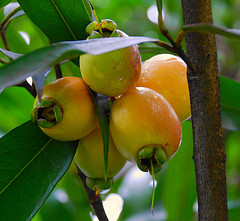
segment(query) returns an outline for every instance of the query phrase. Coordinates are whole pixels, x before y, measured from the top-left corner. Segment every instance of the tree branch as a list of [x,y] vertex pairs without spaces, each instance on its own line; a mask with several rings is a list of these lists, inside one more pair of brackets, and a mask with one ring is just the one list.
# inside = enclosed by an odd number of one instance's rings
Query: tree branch
[[[222,126],[221,121],[220,90],[220,84],[217,61],[217,55],[215,35],[211,34],[195,33],[188,33],[186,36],[186,42],[187,56],[192,64],[196,67],[196,72],[188,67],[188,81],[190,93],[192,116],[192,121],[194,145],[193,157],[195,165],[198,202],[198,211],[199,220],[228,220],[227,194],[226,181],[226,171],[225,166],[226,156],[224,147]],[[210,0],[203,1],[195,0],[181,0],[183,13],[184,25],[199,23],[213,23],[211,4]]]
[[92,190],[87,186],[86,181],[86,177],[77,166],[78,171],[78,175],[81,179],[84,186],[90,202],[93,209],[95,213],[99,220],[100,221],[108,221],[108,219],[106,215],[105,211],[103,207],[102,201],[100,196],[98,195],[96,199],[95,191]]

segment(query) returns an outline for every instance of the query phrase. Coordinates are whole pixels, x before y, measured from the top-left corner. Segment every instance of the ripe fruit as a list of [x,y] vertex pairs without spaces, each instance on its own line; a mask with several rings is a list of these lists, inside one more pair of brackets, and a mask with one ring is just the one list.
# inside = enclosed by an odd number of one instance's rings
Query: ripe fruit
[[92,98],[89,92],[87,87],[82,79],[77,77],[64,77],[53,82],[44,87],[41,104],[39,101],[38,97],[36,97],[31,115],[32,120],[40,127],[45,134],[57,140],[64,141],[76,140],[81,138],[85,136],[95,129],[94,128],[97,126],[97,116]]
[[178,116],[181,122],[187,119],[191,116],[190,101],[189,92],[187,78],[187,67],[183,60],[176,56],[169,54],[159,54],[145,61],[143,65],[142,64],[142,69],[140,77],[136,85],[138,87],[147,87],[152,89],[163,95],[164,98],[171,104]]
[[[117,50],[107,53],[99,55],[93,55],[85,54],[80,56],[80,68],[82,76],[84,80],[89,87],[96,92],[110,97],[114,97],[126,92],[130,88],[135,84],[139,77],[141,70],[141,60],[139,51],[137,46],[133,46]],[[91,23],[87,30],[90,38],[101,37],[128,37],[126,34],[115,28],[116,24],[111,23],[109,20],[103,20],[101,23],[102,28],[103,36],[99,33],[99,26],[95,23]]]
[[100,188],[101,189],[107,189],[111,187],[112,183],[112,178],[122,169],[126,162],[126,160],[117,150],[114,144],[110,135],[109,145],[108,162],[108,170],[107,179],[105,182],[104,175],[104,168],[103,145],[102,137],[99,125],[94,131],[85,137],[80,140],[75,157],[75,161],[78,165],[82,172],[88,177],[87,182],[88,186],[92,189]]
[[180,122],[176,114],[173,109],[163,96],[149,88],[139,87],[130,90],[119,98],[115,100],[111,108],[110,123],[110,130],[115,144],[119,152],[129,160],[133,162],[136,161],[140,169],[144,171],[151,171],[151,161],[152,161],[155,173],[161,169],[164,162],[171,158],[177,151],[181,141],[182,131]]

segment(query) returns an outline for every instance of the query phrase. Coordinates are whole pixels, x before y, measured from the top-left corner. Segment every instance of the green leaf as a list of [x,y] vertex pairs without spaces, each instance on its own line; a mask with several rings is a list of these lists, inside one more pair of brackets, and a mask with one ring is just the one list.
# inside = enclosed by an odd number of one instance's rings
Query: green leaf
[[4,136],[0,140],[0,205],[1,211],[0,216],[0,220],[12,221],[19,220],[31,220],[31,219],[39,209],[47,198],[57,183],[62,177],[68,168],[75,153],[77,144],[76,142],[61,142],[51,139],[42,132],[41,129],[30,121],[29,121],[16,128]]
[[[45,68],[47,69],[43,69],[40,71],[35,71],[35,73],[33,77],[33,81],[35,85],[37,94],[39,98],[40,103],[43,91],[45,79],[48,74],[51,70],[51,68]],[[0,52],[6,56],[14,60],[22,56],[22,54],[18,54],[7,50],[3,49],[0,48]]]
[[235,38],[240,39],[240,29],[229,29],[223,28],[219,26],[212,24],[204,24],[200,23],[202,24],[193,24],[184,26],[183,29],[184,32],[205,32],[212,33],[228,37],[233,38]]
[[166,210],[168,218],[165,220],[181,220],[188,221],[192,220],[194,214],[193,210],[193,206],[196,200],[196,187],[194,167],[194,163],[192,159],[193,152],[192,131],[192,125],[190,121],[185,121],[182,125],[183,132],[183,136],[181,145],[176,155],[169,161],[164,180],[163,189],[163,198],[164,206]]
[[240,83],[238,82],[222,76],[220,78],[220,83],[221,101],[222,117],[222,121],[223,127],[229,130],[240,131]]
[[107,178],[108,170],[108,162],[109,142],[109,131],[110,117],[109,119],[110,113],[110,102],[109,97],[99,94],[89,89],[94,101],[95,106],[98,116],[99,125],[100,125],[103,142],[104,163],[104,170],[105,178]]
[[10,51],[0,48],[0,52],[7,57],[13,59],[14,60],[22,56],[22,54],[15,53],[11,51]]
[[0,88],[4,88],[13,85],[22,81],[29,76],[34,75],[36,71],[40,71],[45,69],[64,60],[73,58],[77,57],[85,52],[91,54],[96,55],[108,52],[122,48],[127,47],[138,44],[149,42],[155,42],[159,41],[156,39],[145,37],[130,37],[126,38],[118,37],[112,38],[106,38],[86,40],[81,41],[63,42],[53,44],[47,47],[41,48],[29,53],[10,63],[0,68]]
[[85,30],[86,26],[91,22],[91,18],[85,4],[82,2],[85,0],[72,0],[64,1],[50,0],[46,1],[38,0],[18,0],[19,4],[35,25],[39,27],[45,35],[49,38],[51,42],[59,42],[65,40],[69,41],[72,40],[78,40],[85,39],[87,36]]
[[0,131],[7,132],[14,128],[15,127],[29,120],[30,120],[30,111],[32,110],[34,99],[32,95],[24,88],[20,87],[9,87],[11,88],[6,88],[0,95]]
[[0,9],[10,3],[12,0],[1,0],[0,5]]

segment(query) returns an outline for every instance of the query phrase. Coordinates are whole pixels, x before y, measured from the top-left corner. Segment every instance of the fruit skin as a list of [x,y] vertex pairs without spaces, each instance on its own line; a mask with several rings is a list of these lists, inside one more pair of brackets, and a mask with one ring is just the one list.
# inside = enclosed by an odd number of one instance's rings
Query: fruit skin
[[[45,134],[57,140],[64,141],[77,140],[87,135],[96,128],[97,124],[97,116],[92,98],[87,87],[82,79],[77,77],[64,77],[53,82],[44,87],[42,98],[42,100],[52,100],[60,106],[62,113],[62,117],[61,121],[57,124],[49,128],[40,127]],[[38,100],[39,100],[37,96],[34,102],[33,112],[39,108]]]
[[119,98],[115,100],[111,108],[110,123],[110,130],[115,144],[119,152],[130,161],[135,162],[137,159],[138,152],[143,149],[143,147],[153,146],[164,150],[166,156],[166,160],[169,160],[176,152],[181,142],[182,133],[181,126],[179,119],[172,107],[160,94],[148,88],[138,87],[130,90]]
[[184,61],[180,58],[176,56],[169,54],[161,54],[154,56],[148,60],[146,60],[142,66],[141,76],[136,84],[137,87],[147,87],[154,90],[163,95],[168,102],[172,105],[180,120],[183,121],[187,119],[191,116],[190,99],[188,86],[187,75],[187,66]]
[[85,54],[80,56],[80,69],[84,80],[89,87],[96,92],[110,97],[114,97],[119,95],[125,92],[134,85],[137,81],[140,75],[141,69],[141,60],[139,51],[137,46],[132,46],[130,47],[121,49],[99,55],[93,55]]
[[[85,137],[80,140],[74,159],[83,173],[88,177],[94,180],[104,180],[104,168],[103,145],[102,137],[99,125],[94,131]],[[108,162],[108,172],[107,177],[108,179],[114,177],[123,167],[126,163],[126,159],[118,152],[114,144],[110,135],[109,145]]]
[[[140,75],[141,69],[141,59],[139,51],[137,45],[125,48],[99,55],[93,55],[85,54],[80,56],[80,70],[83,78],[87,85],[94,91],[103,95],[111,97],[115,97],[125,92],[133,86],[134,86],[138,79]],[[105,19],[101,21],[100,25],[102,29],[102,34],[100,33],[99,26],[96,22],[92,22],[87,26],[86,31],[89,36],[88,39],[108,37],[128,37],[128,35],[121,31],[117,29],[117,24],[113,21],[109,19]]]

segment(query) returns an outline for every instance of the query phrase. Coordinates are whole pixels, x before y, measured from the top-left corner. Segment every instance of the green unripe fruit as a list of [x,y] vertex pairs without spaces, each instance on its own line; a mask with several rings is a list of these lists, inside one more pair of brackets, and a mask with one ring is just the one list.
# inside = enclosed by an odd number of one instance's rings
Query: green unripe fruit
[[108,165],[108,170],[107,179],[105,182],[104,175],[104,163],[103,148],[103,144],[101,132],[98,126],[94,131],[87,136],[81,139],[78,146],[77,151],[75,155],[75,161],[78,165],[81,170],[88,178],[87,183],[91,189],[99,188],[100,189],[107,189],[111,187],[112,182],[112,178],[122,169],[126,162],[126,160],[117,150],[112,140],[111,135],[109,142]]
[[[136,83],[140,75],[141,69],[141,59],[139,51],[137,45],[125,48],[99,55],[93,55],[85,54],[80,56],[80,68],[82,76],[86,84],[94,91],[101,94],[111,97],[115,97],[126,92],[128,90]],[[117,29],[117,25],[111,20],[106,19],[101,22],[102,31],[103,29],[102,37],[128,37],[125,33]],[[96,30],[96,25],[93,24],[94,28],[91,29],[91,33],[89,38],[98,38],[102,35]]]

